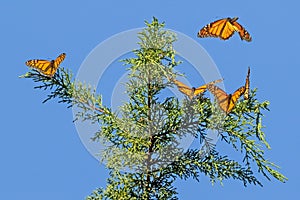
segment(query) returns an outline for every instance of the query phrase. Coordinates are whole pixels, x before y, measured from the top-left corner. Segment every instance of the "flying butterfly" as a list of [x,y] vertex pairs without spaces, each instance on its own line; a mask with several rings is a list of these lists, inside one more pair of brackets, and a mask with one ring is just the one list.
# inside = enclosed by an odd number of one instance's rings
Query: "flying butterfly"
[[251,35],[246,31],[244,27],[237,22],[238,18],[238,17],[231,18],[227,18],[221,19],[208,24],[201,29],[198,33],[198,37],[202,38],[207,37],[218,37],[224,40],[226,40],[230,38],[234,33],[236,31],[239,33],[241,40],[245,40],[249,42],[252,40]]
[[249,95],[250,85],[250,79],[249,81],[250,73],[250,67],[248,67],[248,71],[246,79],[245,86],[244,98],[245,100],[249,99]]
[[243,86],[238,89],[232,94],[228,94],[220,88],[214,85],[208,85],[207,89],[214,95],[218,102],[220,108],[227,114],[231,112],[235,105],[238,99],[244,94],[245,90],[245,86]]
[[212,84],[212,85],[222,81],[224,79],[219,79],[208,83],[197,88],[193,87],[191,88],[183,83],[175,79],[171,80],[174,82],[180,92],[181,92],[187,96],[191,99],[196,96],[200,94],[205,92],[207,88],[208,85]]
[[33,68],[37,70],[42,74],[49,77],[53,77],[57,70],[59,66],[65,58],[66,56],[66,54],[65,53],[61,53],[55,60],[48,61],[50,60],[46,60],[38,59],[28,60],[25,64],[28,66]]

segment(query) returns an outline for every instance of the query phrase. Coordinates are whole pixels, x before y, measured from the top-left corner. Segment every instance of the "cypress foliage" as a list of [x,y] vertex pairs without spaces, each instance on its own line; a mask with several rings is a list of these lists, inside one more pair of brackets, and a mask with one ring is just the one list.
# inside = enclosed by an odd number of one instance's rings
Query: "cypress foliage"
[[[140,48],[133,51],[136,57],[123,60],[129,71],[129,80],[126,84],[129,100],[121,106],[118,113],[113,112],[102,104],[102,97],[96,93],[94,89],[82,83],[74,81],[71,73],[63,68],[59,69],[53,78],[46,77],[33,70],[23,76],[41,84],[36,89],[50,89],[50,93],[44,102],[55,98],[59,99],[59,103],[65,103],[69,106],[76,106],[81,110],[77,115],[77,120],[88,120],[99,124],[99,129],[92,138],[94,142],[99,142],[106,147],[102,154],[102,160],[106,162],[110,176],[107,181],[106,188],[99,188],[85,199],[89,200],[112,199],[177,199],[177,192],[173,184],[177,178],[184,179],[192,178],[199,181],[199,177],[201,173],[209,177],[212,183],[221,182],[226,179],[238,179],[246,186],[250,184],[263,186],[255,174],[256,170],[269,180],[272,176],[280,181],[284,182],[288,179],[276,170],[278,167],[264,157],[264,152],[271,148],[266,140],[262,125],[263,113],[268,111],[269,101],[259,102],[256,98],[257,89],[251,90],[248,100],[239,100],[232,112],[226,115],[219,110],[216,103],[203,96],[190,100],[186,98],[181,101],[174,97],[166,97],[160,93],[171,87],[176,87],[170,80],[183,74],[174,73],[174,68],[182,63],[175,59],[175,51],[172,44],[176,39],[176,35],[164,29],[165,24],[154,18],[151,23],[145,21],[146,27],[138,36]],[[225,142],[241,156],[241,161],[231,160],[228,155],[224,155],[215,148],[207,134],[208,130],[217,131],[221,138],[221,142]],[[200,139],[200,144],[198,148],[182,149],[179,144],[180,139],[188,135]]]

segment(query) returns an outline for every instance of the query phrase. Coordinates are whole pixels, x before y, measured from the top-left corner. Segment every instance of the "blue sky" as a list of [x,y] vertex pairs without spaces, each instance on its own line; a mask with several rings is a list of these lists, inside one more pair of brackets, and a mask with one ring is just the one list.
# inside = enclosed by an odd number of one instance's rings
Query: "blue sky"
[[[0,199],[38,199],[51,200],[70,199],[75,200],[83,199],[99,186],[104,187],[107,174],[105,167],[89,154],[80,140],[73,123],[71,110],[54,100],[46,104],[41,103],[48,91],[32,90],[35,85],[33,81],[17,78],[28,71],[24,63],[27,59],[40,58],[53,58],[62,52],[68,53],[63,65],[76,73],[86,56],[101,42],[113,35],[126,30],[144,26],[144,20],[151,21],[153,15],[166,23],[166,27],[183,33],[198,41],[213,58],[225,80],[226,89],[230,92],[239,87],[246,74],[247,67],[251,65],[251,87],[257,87],[259,100],[269,100],[271,112],[266,113],[264,122],[267,127],[265,131],[272,150],[266,153],[266,157],[282,167],[281,172],[290,179],[285,185],[273,179],[269,182],[263,179],[264,188],[253,186],[244,188],[242,183],[231,180],[224,181],[224,187],[217,184],[212,187],[207,177],[202,176],[199,183],[192,180],[176,182],[180,199],[198,199],[202,196],[214,199],[260,199],[271,197],[278,199],[293,197],[299,193],[299,175],[298,171],[299,157],[297,148],[300,137],[298,125],[299,121],[299,84],[300,62],[298,58],[300,43],[298,37],[300,30],[298,24],[300,4],[296,1],[250,1],[246,2],[236,1],[158,1],[107,1],[103,2],[94,0],[82,1],[6,1],[0,3],[0,12],[2,73],[1,84],[2,96],[0,100],[2,106],[0,152]],[[197,31],[206,24],[214,20],[228,16],[232,17],[236,16],[240,17],[239,22],[245,26],[254,39],[251,43],[241,41],[237,35],[225,42],[218,39],[202,39],[196,38]],[[195,79],[195,86],[204,82]]]

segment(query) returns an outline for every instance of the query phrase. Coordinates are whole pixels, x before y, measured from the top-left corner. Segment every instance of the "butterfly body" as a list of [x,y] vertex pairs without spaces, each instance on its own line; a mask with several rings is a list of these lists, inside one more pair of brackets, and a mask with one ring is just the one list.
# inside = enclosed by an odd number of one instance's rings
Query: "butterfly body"
[[252,39],[250,35],[245,29],[244,27],[237,22],[238,18],[238,17],[231,18],[227,17],[229,18],[220,19],[208,24],[201,29],[198,33],[198,37],[218,37],[223,40],[226,40],[230,38],[234,33],[236,30],[239,34],[241,39],[250,42]]
[[49,77],[53,77],[57,70],[61,62],[65,59],[66,55],[65,53],[61,53],[55,60],[48,61],[50,60],[46,60],[38,59],[28,60],[25,64],[28,66],[33,68],[37,70],[42,74]]

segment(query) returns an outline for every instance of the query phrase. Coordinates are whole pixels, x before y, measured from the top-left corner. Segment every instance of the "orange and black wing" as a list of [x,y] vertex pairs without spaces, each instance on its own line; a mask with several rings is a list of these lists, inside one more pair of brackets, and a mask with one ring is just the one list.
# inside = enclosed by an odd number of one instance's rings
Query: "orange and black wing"
[[51,61],[38,59],[30,60],[28,60],[25,64],[28,66],[33,68],[37,70],[44,75],[49,77],[53,77],[57,70],[60,64],[65,58],[66,54],[65,53],[61,53],[56,59]]
[[199,87],[195,89],[194,94],[194,96],[196,96],[200,94],[205,92],[208,86],[209,85],[213,85],[222,81],[223,81],[223,79],[219,79],[214,81],[213,81]]
[[208,85],[207,88],[215,97],[216,98],[220,108],[225,112],[227,113],[230,97],[230,95],[229,95],[224,91],[220,88],[212,84],[210,85]]
[[251,35],[250,35],[248,31],[246,31],[244,27],[237,22],[235,21],[233,21],[232,24],[235,28],[235,29],[239,34],[241,39],[249,42],[252,41]]
[[50,67],[51,68],[53,64],[51,61],[38,59],[32,59],[34,60],[29,60],[25,63],[26,65],[35,69],[42,73],[42,74],[47,75],[47,70],[46,69]]
[[195,89],[193,88],[191,88],[183,83],[175,79],[173,80],[172,80],[175,84],[180,92],[181,92],[186,95],[191,99],[194,97],[194,93]]
[[202,28],[198,33],[198,37],[218,37],[224,40],[226,40],[230,38],[234,33],[236,30],[239,34],[241,39],[250,42],[252,39],[250,34],[246,31],[244,27],[237,22],[238,18],[239,17],[235,17],[233,18],[226,18],[218,20],[207,25]]
[[214,95],[218,102],[220,108],[227,114],[231,112],[240,96],[244,94],[245,90],[245,86],[243,86],[236,90],[233,94],[229,94],[229,95],[224,91],[218,87],[214,85],[208,85],[208,90]]
[[248,71],[246,79],[245,86],[244,98],[245,100],[249,99],[250,84],[250,79],[249,81],[250,73],[250,68],[249,66]]
[[66,55],[67,54],[63,53],[61,54],[54,60],[54,64],[56,68],[56,70],[57,70],[59,66],[63,61],[65,59]]
[[218,37],[224,40],[226,40],[230,38],[233,34],[236,29],[232,24],[232,21],[235,21],[239,18],[225,18],[213,22],[203,27],[198,33],[198,37],[202,37],[200,38],[207,37]]
[[226,112],[227,114],[230,113],[236,104],[237,100],[244,94],[245,90],[245,86],[241,86],[243,87],[238,88],[233,94],[229,95],[228,104]]

